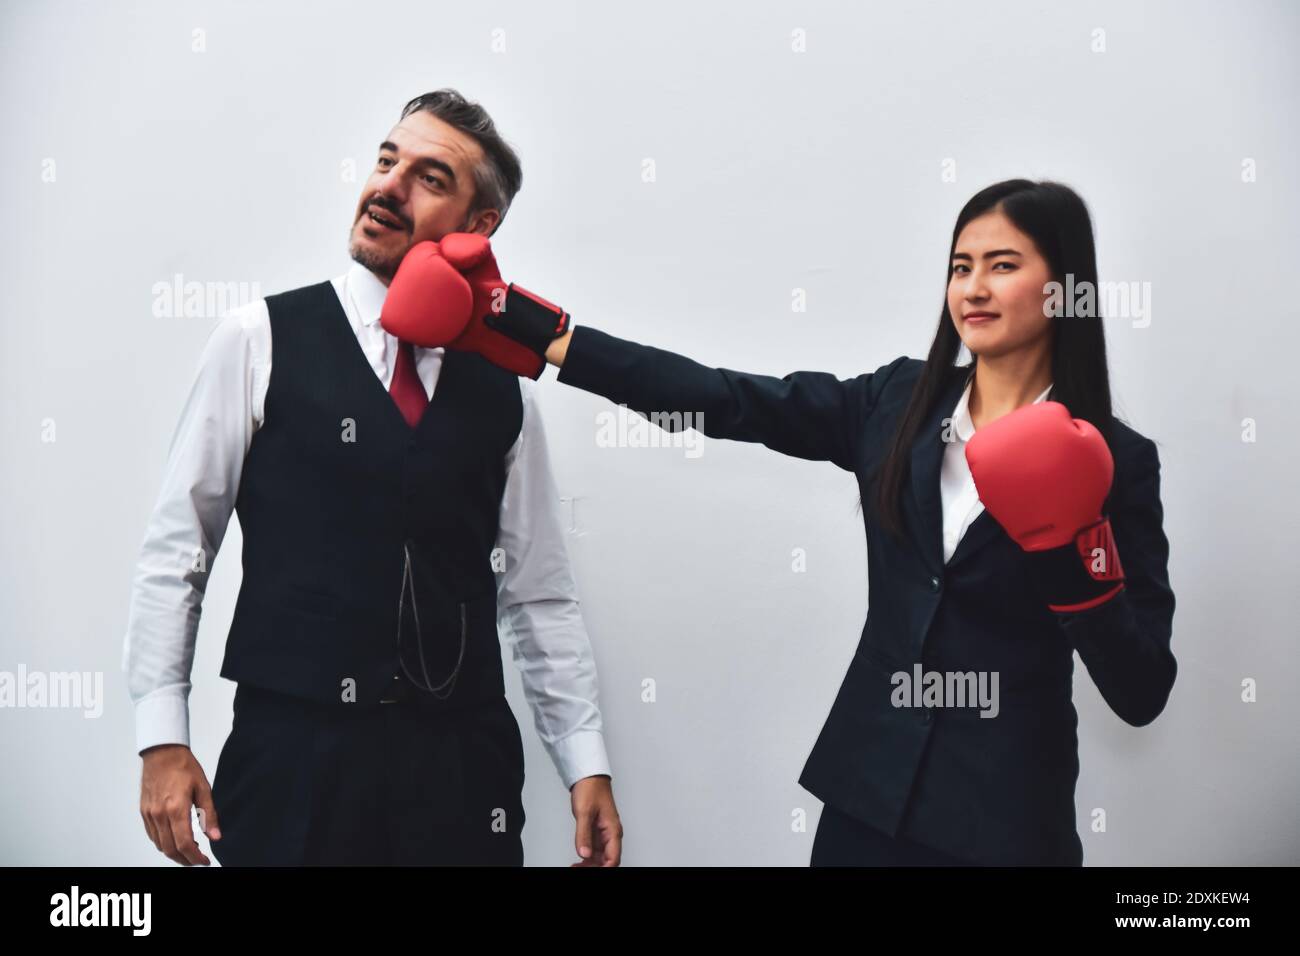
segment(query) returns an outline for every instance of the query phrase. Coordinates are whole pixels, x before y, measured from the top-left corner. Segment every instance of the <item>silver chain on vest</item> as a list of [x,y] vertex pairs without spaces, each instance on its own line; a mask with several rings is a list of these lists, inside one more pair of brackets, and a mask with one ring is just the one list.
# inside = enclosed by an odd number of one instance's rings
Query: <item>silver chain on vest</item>
[[[415,585],[411,568],[411,557],[408,544],[404,543],[405,561],[401,594],[399,596],[398,619],[398,663],[406,677],[416,686],[440,699],[445,699],[451,695],[462,665],[467,641],[467,617],[464,601],[459,604],[461,625],[460,648],[457,662],[451,674],[442,684],[434,687],[427,671],[415,594]],[[424,679],[423,685],[415,679],[407,668],[402,655],[402,637],[401,632],[404,607],[404,601],[408,583],[411,590],[413,615],[415,619],[421,673]]]

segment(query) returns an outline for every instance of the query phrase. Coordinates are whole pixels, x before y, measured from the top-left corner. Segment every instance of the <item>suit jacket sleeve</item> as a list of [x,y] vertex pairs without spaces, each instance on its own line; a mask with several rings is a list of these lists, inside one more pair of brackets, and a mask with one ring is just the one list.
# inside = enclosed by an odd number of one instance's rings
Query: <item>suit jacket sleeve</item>
[[575,327],[557,380],[603,396],[644,416],[689,412],[697,421],[693,426],[668,417],[654,422],[672,432],[691,426],[711,437],[760,443],[778,452],[805,459],[830,461],[847,470],[853,470],[858,438],[889,377],[906,359],[905,355],[878,370],[845,381],[825,372],[799,371],[779,377],[708,367],[678,354],[621,339],[590,327]]
[[1160,465],[1155,442],[1144,440],[1112,504],[1109,515],[1120,561],[1126,577],[1125,587],[1116,598],[1094,609],[1060,616],[1063,630],[1080,656],[1105,700],[1119,717],[1133,726],[1147,725],[1163,710],[1175,679],[1176,662],[1170,648],[1175,600],[1167,572],[1169,545],[1162,527],[1163,512],[1159,494]]

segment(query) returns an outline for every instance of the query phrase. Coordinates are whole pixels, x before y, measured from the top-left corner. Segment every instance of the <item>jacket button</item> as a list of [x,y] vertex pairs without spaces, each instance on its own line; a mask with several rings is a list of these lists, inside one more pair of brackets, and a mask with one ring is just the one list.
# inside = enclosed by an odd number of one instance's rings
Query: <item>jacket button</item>
[[931,591],[937,593],[940,589],[941,583],[939,577],[932,577],[930,580],[930,587]]

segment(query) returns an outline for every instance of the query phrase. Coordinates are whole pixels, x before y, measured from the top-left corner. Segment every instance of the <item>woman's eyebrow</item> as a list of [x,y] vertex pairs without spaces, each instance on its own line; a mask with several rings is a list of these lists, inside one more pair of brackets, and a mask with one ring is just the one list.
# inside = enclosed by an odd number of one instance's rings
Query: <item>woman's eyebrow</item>
[[[1001,249],[985,252],[982,258],[987,259],[1005,255],[1023,256],[1021,252],[1013,249]],[[960,259],[971,260],[972,256],[967,253],[954,253],[953,258]]]

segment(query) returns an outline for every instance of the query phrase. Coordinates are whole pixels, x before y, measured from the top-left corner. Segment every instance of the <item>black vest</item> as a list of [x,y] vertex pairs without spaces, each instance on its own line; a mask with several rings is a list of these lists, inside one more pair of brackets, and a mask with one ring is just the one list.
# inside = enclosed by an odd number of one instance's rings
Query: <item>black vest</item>
[[262,426],[255,434],[245,460],[235,508],[243,531],[243,577],[220,674],[228,679],[321,702],[374,704],[388,691],[401,666],[419,682],[435,687],[458,675],[440,696],[419,692],[435,708],[465,707],[504,696],[496,616],[496,581],[492,560],[506,475],[504,458],[521,431],[522,403],[518,379],[472,353],[446,350],[433,396],[417,428],[410,427],[368,362],[331,283],[324,282],[266,298],[274,351]]

